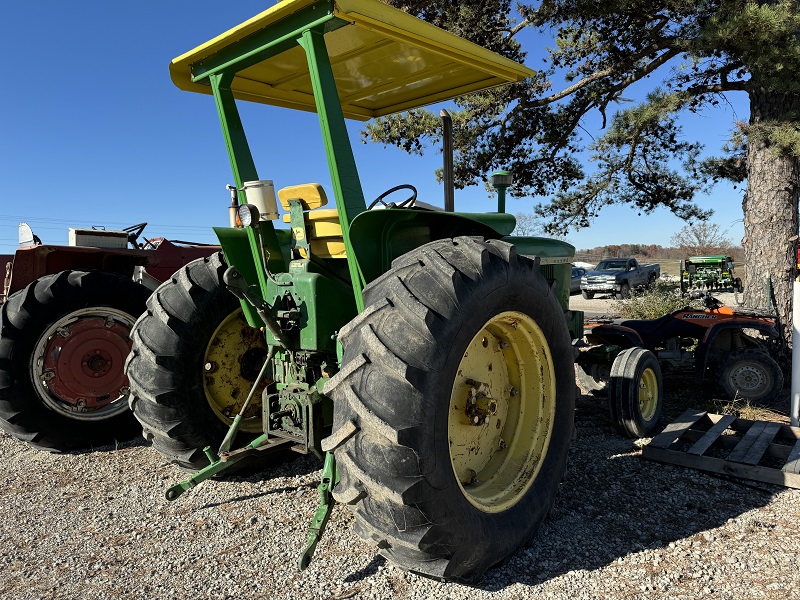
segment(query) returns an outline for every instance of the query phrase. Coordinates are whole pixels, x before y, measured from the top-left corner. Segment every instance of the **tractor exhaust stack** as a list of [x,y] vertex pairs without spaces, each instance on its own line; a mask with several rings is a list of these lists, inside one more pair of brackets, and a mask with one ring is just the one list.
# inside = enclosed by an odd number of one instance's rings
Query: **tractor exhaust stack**
[[454,212],[454,183],[453,148],[453,131],[452,120],[447,110],[443,109],[439,112],[443,123],[443,172],[444,194],[444,210],[448,212]]

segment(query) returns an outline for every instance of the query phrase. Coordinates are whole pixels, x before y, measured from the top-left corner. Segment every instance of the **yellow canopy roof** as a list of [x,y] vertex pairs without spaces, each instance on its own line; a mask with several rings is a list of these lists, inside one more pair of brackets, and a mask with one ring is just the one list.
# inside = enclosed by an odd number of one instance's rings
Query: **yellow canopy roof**
[[[340,0],[322,4],[329,8],[342,26],[327,32],[325,39],[344,115],[348,118],[364,120],[445,100],[455,96],[521,80],[535,74],[531,69],[375,0]],[[305,52],[297,45],[290,49],[237,73],[231,86],[237,99],[310,111],[316,111]],[[192,81],[192,67],[249,36],[277,24],[303,9],[319,4],[319,0],[287,0],[278,4],[191,51],[173,60],[170,66],[172,80],[179,89],[211,94],[207,81]]]

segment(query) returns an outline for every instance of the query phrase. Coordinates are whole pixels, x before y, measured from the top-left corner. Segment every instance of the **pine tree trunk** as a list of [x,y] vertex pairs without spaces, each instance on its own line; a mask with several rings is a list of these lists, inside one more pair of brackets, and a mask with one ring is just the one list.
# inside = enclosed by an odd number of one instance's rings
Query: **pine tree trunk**
[[777,313],[780,320],[779,325],[786,340],[791,344],[793,264],[796,260],[790,240],[798,235],[798,198],[800,194],[800,159],[778,151],[768,140],[758,134],[759,125],[772,121],[786,122],[790,113],[800,111],[800,96],[771,93],[762,89],[750,91],[751,118],[750,123],[752,132],[748,138],[748,186],[743,202],[744,226],[743,243],[747,273],[744,301],[747,306],[767,308]]

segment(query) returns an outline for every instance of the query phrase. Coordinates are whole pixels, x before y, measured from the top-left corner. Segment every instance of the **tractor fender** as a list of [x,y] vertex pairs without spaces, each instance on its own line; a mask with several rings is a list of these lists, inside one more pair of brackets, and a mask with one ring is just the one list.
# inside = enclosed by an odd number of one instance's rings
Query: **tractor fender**
[[72,246],[38,245],[20,248],[16,251],[8,279],[8,295],[23,289],[32,282],[44,276],[67,270],[98,270],[133,277],[134,267],[147,265],[148,257],[154,252],[150,250],[121,249]]
[[398,209],[368,210],[358,215],[350,225],[350,240],[366,284],[376,279],[390,269],[393,260],[420,246],[434,241],[462,236],[475,236],[487,239],[499,239],[509,235],[515,227],[516,219],[511,215],[503,213],[471,214],[396,208]]
[[155,248],[147,254],[147,261],[143,266],[144,271],[159,284],[164,282],[185,265],[194,260],[212,255],[221,249],[220,245],[175,243],[163,238],[151,240]]
[[770,337],[778,337],[778,332],[774,325],[764,322],[748,321],[745,323],[738,321],[732,321],[728,322],[723,322],[710,327],[701,341],[695,354],[695,378],[698,383],[703,380],[709,357],[710,350],[716,337],[721,331],[731,329],[740,329],[744,328],[756,330]]

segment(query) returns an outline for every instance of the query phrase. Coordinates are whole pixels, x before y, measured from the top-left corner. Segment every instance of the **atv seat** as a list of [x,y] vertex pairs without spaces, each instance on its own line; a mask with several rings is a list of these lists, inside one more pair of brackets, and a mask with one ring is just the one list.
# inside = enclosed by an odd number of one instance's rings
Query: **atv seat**
[[628,320],[620,322],[619,326],[632,329],[637,332],[642,339],[642,343],[643,347],[650,349],[654,348],[658,343],[664,339],[664,335],[663,330],[671,324],[674,320],[674,316],[670,313],[656,319],[648,320]]
[[[333,259],[346,258],[345,246],[337,209],[318,210],[327,204],[327,197],[321,185],[314,183],[286,187],[279,190],[278,195],[281,204],[287,212],[283,217],[283,222],[290,223],[290,200],[298,200],[304,210],[305,236],[308,240],[312,254],[320,258]],[[304,248],[299,248],[300,255],[306,258]],[[293,229],[293,236],[297,235]]]

